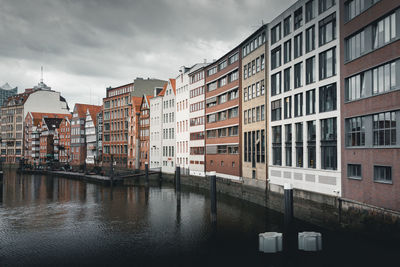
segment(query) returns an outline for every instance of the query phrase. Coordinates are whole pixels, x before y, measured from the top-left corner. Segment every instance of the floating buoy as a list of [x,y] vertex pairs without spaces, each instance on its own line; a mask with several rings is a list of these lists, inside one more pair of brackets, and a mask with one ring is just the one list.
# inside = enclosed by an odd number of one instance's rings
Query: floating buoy
[[263,233],[259,233],[259,251],[266,253],[275,253],[281,251],[282,251],[282,233],[272,232],[267,232]]
[[322,249],[322,237],[321,233],[315,232],[302,232],[298,233],[298,248],[299,250],[308,251],[321,251]]

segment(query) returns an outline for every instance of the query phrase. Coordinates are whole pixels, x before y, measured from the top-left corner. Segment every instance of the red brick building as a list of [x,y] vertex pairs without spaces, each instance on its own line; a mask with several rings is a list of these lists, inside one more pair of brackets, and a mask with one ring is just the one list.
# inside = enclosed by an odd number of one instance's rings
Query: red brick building
[[139,126],[140,140],[140,169],[143,170],[145,169],[145,165],[146,161],[149,165],[150,157],[149,149],[150,145],[150,99],[154,96],[148,96],[144,95],[142,98],[140,109],[140,122]]
[[344,198],[384,208],[400,211],[400,117],[400,2],[391,0],[371,1],[354,1],[342,1],[340,3],[340,20],[341,62],[341,99],[342,133],[342,194]]
[[139,122],[137,118],[137,113],[140,113],[140,110],[142,99],[143,98],[139,97],[132,96],[131,99],[131,104],[129,111],[129,121],[128,142],[128,168],[130,168],[135,169],[136,149],[136,143],[139,136]]
[[241,89],[240,74],[241,70],[240,59],[240,48],[237,47],[207,67],[205,80],[206,86],[205,103],[205,125],[206,133],[205,137],[206,153],[205,157],[206,165],[206,172],[215,171],[219,177],[237,180],[241,178],[240,135],[241,130],[240,125],[241,112],[240,107]]
[[71,146],[71,123],[72,115],[67,115],[69,116],[64,117],[57,132],[58,132],[59,152],[59,162],[66,163],[68,163],[70,158]]

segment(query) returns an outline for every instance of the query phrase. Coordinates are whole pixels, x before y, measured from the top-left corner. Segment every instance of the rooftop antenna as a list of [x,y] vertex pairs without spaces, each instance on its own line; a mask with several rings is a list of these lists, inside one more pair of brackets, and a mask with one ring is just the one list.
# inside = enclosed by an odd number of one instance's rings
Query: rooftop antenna
[[43,83],[43,66],[41,66],[41,83]]

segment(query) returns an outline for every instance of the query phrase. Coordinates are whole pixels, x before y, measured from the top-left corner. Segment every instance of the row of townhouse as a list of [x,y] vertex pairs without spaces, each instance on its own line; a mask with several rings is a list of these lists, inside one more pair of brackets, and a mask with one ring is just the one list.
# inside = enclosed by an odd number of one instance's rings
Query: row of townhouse
[[267,186],[271,190],[278,190],[288,182],[298,189],[325,195],[337,196],[394,210],[400,210],[399,186],[400,166],[400,132],[397,128],[400,116],[400,100],[399,89],[400,71],[398,67],[400,47],[400,6],[397,1],[381,0],[300,0],[251,35],[225,55],[209,64],[196,64],[191,67],[182,67],[176,79],[170,79],[161,92],[156,92],[150,100],[150,156],[146,160],[152,168],[158,168],[167,173],[173,173],[178,164],[186,174],[204,176],[215,170],[218,177],[236,180],[249,184]]

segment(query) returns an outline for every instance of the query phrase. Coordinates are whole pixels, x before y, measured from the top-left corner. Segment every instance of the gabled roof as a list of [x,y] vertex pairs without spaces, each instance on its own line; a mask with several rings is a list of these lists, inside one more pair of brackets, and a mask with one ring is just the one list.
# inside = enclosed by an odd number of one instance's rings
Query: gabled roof
[[169,79],[171,85],[175,95],[176,95],[176,80],[174,79]]
[[49,131],[51,131],[59,128],[61,123],[63,120],[63,118],[44,118],[43,120],[47,127]]
[[97,114],[102,110],[102,106],[88,105],[87,109],[86,110],[86,114],[89,113],[95,126],[97,125]]
[[85,104],[81,104],[77,103],[79,104],[75,104],[74,111],[73,113],[78,113],[78,117],[81,118],[85,118],[88,109],[91,110],[93,109],[95,111],[90,111],[90,114],[94,113],[94,117],[97,113],[96,110],[101,110],[101,106]]
[[49,113],[32,112],[28,112],[27,116],[31,116],[33,123],[35,126],[39,125],[43,118],[59,118],[64,119],[66,118],[70,120],[72,117],[72,115],[71,114],[67,114]]
[[150,99],[154,97],[150,95],[144,95],[142,99],[141,105],[141,109],[145,100],[147,105],[149,108],[150,106]]
[[140,110],[140,108],[142,101],[142,97],[140,97],[132,96],[131,99],[132,105],[136,110],[136,111]]
[[165,94],[168,83],[165,83],[162,90],[157,96],[164,96],[164,94]]

